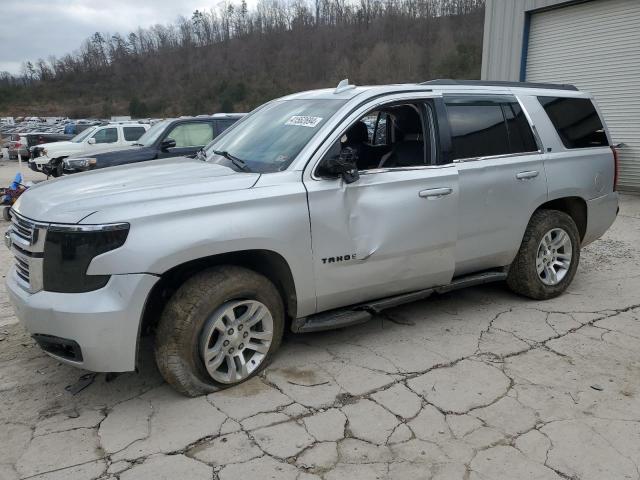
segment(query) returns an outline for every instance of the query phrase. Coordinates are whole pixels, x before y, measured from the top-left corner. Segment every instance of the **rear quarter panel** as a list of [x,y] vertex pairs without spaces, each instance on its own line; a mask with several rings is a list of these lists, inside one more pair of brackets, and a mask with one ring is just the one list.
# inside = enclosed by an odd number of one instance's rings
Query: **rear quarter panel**
[[614,166],[613,153],[609,147],[570,149],[565,148],[554,126],[535,96],[522,96],[521,98],[533,120],[544,147],[544,163],[547,180],[549,200],[567,197],[579,197],[585,200],[589,200],[597,198],[612,192],[614,180]]

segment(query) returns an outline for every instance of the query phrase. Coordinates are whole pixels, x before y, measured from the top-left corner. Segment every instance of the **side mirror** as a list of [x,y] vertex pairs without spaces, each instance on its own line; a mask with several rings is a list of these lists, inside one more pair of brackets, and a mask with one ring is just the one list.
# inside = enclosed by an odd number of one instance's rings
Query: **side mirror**
[[327,158],[323,163],[323,169],[328,173],[341,176],[347,184],[353,183],[359,179],[358,167],[357,166],[358,154],[356,149],[351,147],[344,147],[341,151],[339,155]]
[[92,137],[93,138],[89,138],[87,142],[88,144],[92,145],[96,144],[96,139]]
[[176,147],[176,142],[174,139],[168,138],[164,140],[163,140],[161,144],[160,149],[163,151],[167,151],[168,149]]

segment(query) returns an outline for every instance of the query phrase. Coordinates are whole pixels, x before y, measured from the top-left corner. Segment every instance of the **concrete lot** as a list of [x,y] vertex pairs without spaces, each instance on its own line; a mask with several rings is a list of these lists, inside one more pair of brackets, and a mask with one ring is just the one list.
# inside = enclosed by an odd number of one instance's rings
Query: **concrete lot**
[[[14,160],[0,159],[0,186],[5,187],[12,181],[16,173],[20,170],[18,162]],[[41,173],[35,172],[29,169],[27,160],[22,162],[22,167],[21,171],[25,181],[38,181],[45,180],[46,176]]]
[[[140,373],[123,374],[109,381],[102,375],[75,396],[64,390],[84,372],[63,365],[41,353],[14,318],[2,286],[0,304],[0,478],[90,479],[94,478],[147,479],[390,479],[640,479],[640,221],[640,197],[623,197],[621,214],[605,237],[585,249],[577,277],[567,293],[553,301],[537,302],[517,297],[498,284],[460,291],[391,310],[363,326],[323,334],[289,335],[275,361],[261,377],[229,390],[196,399],[183,398],[161,382],[146,343]],[[3,272],[11,260],[3,248],[0,255]]]

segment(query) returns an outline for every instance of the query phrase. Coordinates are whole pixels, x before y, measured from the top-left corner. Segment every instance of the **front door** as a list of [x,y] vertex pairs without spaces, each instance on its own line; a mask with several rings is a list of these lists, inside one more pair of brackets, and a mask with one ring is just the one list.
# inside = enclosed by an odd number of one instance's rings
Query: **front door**
[[[348,185],[343,179],[314,174],[305,180],[308,197],[318,312],[397,294],[449,283],[453,275],[457,220],[458,189],[457,170],[454,165],[432,165],[432,137],[430,119],[424,104],[414,103],[382,107],[393,125],[388,154],[379,159],[360,158],[362,165],[378,164],[373,168],[361,170],[359,179]],[[368,112],[360,121],[344,126],[344,135],[340,135],[343,144],[362,140]],[[362,156],[375,155],[369,148],[376,134],[368,123],[369,136],[362,145],[356,145]],[[327,155],[336,152],[332,147]]]

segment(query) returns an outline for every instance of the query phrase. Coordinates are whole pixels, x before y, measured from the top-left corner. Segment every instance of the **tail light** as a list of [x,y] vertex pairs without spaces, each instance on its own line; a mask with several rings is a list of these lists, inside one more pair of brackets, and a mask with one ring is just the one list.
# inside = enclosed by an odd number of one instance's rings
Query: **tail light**
[[611,146],[611,149],[613,153],[614,165],[614,176],[613,187],[613,191],[617,191],[618,178],[619,174],[619,163],[618,154],[617,150],[615,146]]
[[19,149],[20,147],[21,149],[22,145],[20,142],[16,142],[14,145],[14,147]]

